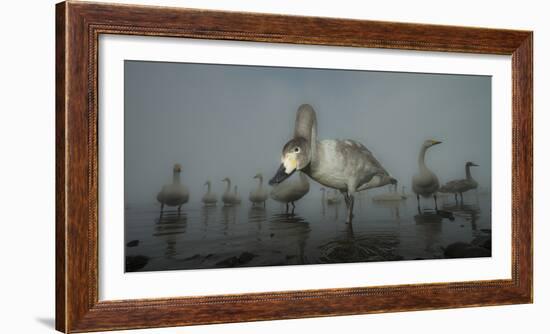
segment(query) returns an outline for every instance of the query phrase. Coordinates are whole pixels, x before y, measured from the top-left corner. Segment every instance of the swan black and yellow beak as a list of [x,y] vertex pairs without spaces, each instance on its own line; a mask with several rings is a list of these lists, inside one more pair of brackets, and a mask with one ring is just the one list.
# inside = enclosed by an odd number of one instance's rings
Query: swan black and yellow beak
[[273,186],[278,184],[282,182],[289,177],[294,173],[296,169],[294,169],[291,173],[287,174],[284,164],[281,164],[276,173],[269,181],[269,185]]

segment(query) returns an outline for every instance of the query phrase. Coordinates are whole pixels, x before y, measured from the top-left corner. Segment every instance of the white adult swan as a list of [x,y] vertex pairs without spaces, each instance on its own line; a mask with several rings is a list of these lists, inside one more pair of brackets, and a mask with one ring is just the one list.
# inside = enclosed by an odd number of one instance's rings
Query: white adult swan
[[249,195],[249,199],[253,204],[253,206],[257,204],[262,204],[264,208],[265,207],[265,203],[268,197],[268,193],[266,189],[263,188],[263,176],[260,172],[253,177],[259,180],[258,187],[256,190],[251,191]]
[[231,180],[227,177],[223,179],[222,182],[227,182],[226,190],[225,191],[222,196],[222,202],[223,200],[225,206],[231,206],[235,204],[235,197],[234,193],[231,192]]
[[473,178],[470,171],[470,167],[475,166],[479,166],[472,162],[468,161],[465,166],[466,179],[454,180],[448,182],[439,189],[440,192],[445,193],[452,193],[455,197],[455,201],[457,201],[457,194],[460,194],[461,201],[463,201],[463,193],[478,187],[478,183]]
[[189,198],[189,192],[186,187],[182,183],[181,185],[180,176],[182,169],[181,164],[175,164],[173,168],[173,179],[172,184],[168,184],[163,186],[161,190],[157,195],[157,199],[161,204],[161,213],[162,215],[165,206],[177,206],[179,214],[182,205],[188,202]]
[[420,196],[427,198],[433,196],[436,210],[437,210],[437,198],[436,193],[439,188],[439,181],[436,175],[432,171],[428,169],[425,163],[425,156],[427,149],[442,142],[434,140],[426,140],[421,147],[418,158],[418,173],[413,176],[412,181],[412,191],[416,194],[417,198],[418,208],[420,211]]
[[337,140],[333,139],[317,141],[317,125],[315,112],[310,105],[304,104],[298,108],[295,125],[294,137],[284,145],[282,152],[282,164],[274,177],[270,180],[270,184],[279,184],[297,170],[305,173],[314,180],[327,187],[340,190],[344,196],[348,212],[346,221],[351,222],[353,216],[354,196],[355,192],[396,182],[376,159],[370,151],[360,143],[352,140]]
[[205,206],[215,206],[217,202],[217,195],[211,191],[211,183],[209,179],[208,181],[206,181],[204,185],[208,186],[207,187],[207,191],[202,198],[202,202],[203,202]]
[[238,187],[236,184],[234,187],[234,196],[233,203],[236,204],[240,204],[241,202],[241,198],[238,194]]
[[274,185],[272,190],[270,194],[273,199],[279,202],[286,204],[286,211],[288,214],[289,208],[289,202],[292,206],[292,213],[294,213],[295,206],[294,202],[300,199],[308,193],[310,188],[309,183],[306,177],[303,173],[300,173],[299,180],[287,180],[278,184]]

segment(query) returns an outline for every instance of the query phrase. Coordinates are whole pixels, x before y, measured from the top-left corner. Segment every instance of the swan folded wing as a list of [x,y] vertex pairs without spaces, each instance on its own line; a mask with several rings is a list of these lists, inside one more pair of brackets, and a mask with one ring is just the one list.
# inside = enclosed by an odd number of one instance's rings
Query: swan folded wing
[[375,157],[371,151],[362,144],[353,140],[344,140],[343,143],[350,151],[351,155],[357,156],[357,161],[359,162],[359,166],[355,166],[357,169],[362,171],[362,177],[359,177],[357,183],[357,191],[360,191],[385,185],[391,183],[392,179],[389,173]]
[[439,191],[442,192],[446,193],[450,193],[458,191],[460,184],[462,180],[453,180],[448,182],[442,186],[441,187]]
[[371,180],[376,175],[381,175],[390,176],[387,172],[369,150],[360,143],[352,140],[324,140],[319,143],[317,161],[313,167],[310,176],[318,182],[328,187],[345,191],[351,186],[357,189]]

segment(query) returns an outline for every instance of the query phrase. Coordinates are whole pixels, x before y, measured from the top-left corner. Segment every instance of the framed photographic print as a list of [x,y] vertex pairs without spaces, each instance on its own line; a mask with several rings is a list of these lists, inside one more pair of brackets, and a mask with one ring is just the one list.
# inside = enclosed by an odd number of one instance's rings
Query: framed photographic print
[[56,187],[56,329],[66,332],[109,330],[508,304],[532,303],[532,32],[477,28],[92,3],[67,1],[56,5]]

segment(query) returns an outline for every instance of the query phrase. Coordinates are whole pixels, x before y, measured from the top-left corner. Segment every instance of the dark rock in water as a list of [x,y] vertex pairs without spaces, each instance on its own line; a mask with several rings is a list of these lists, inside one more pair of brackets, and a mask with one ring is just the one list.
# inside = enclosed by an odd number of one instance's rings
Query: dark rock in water
[[491,256],[491,252],[488,249],[466,243],[462,242],[456,242],[451,244],[445,248],[444,253],[445,258],[462,258],[483,257],[487,257]]
[[491,250],[491,236],[478,236],[472,241],[472,245],[482,247],[486,249]]
[[128,247],[134,247],[138,246],[139,242],[139,240],[133,240],[129,242],[125,245]]
[[239,257],[239,264],[244,264],[250,262],[253,258],[257,256],[258,255],[253,254],[249,252],[243,252]]
[[437,210],[436,213],[443,218],[446,218],[450,220],[450,221],[454,221],[455,219],[455,218],[452,212],[444,210]]
[[229,258],[223,260],[216,263],[216,266],[227,267],[234,267],[245,264],[251,261],[251,260],[258,255],[256,255],[249,252],[244,252],[239,255],[239,257],[233,256]]
[[196,254],[194,255],[183,259],[184,261],[193,260],[200,258],[200,255],[198,254]]
[[221,267],[236,267],[234,266],[238,265],[238,258],[235,256],[228,258],[218,262],[214,265]]
[[138,256],[126,256],[125,262],[126,271],[129,272],[137,271],[145,267],[149,261],[150,259],[149,257],[140,255],[136,255]]

